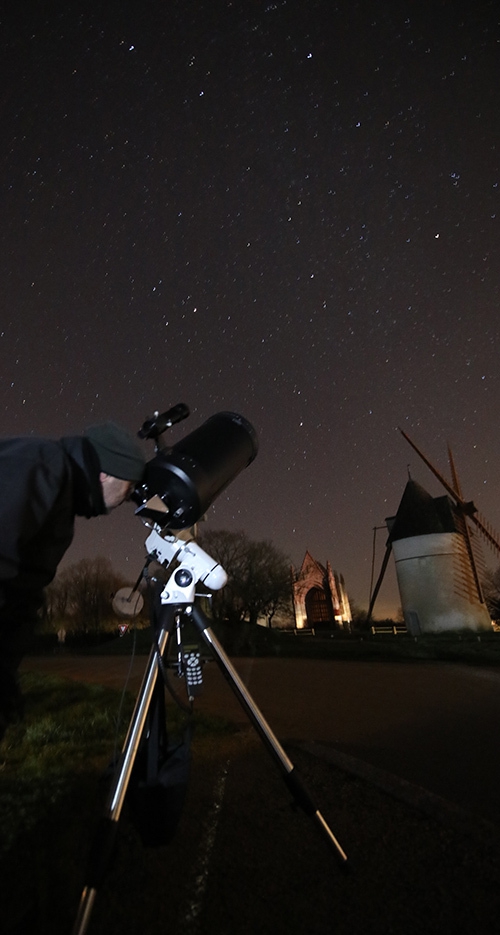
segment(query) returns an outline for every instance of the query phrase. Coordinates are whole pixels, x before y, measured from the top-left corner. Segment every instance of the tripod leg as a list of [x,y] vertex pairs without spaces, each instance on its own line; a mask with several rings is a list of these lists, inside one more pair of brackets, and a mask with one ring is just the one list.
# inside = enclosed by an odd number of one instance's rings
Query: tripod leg
[[82,935],[86,932],[97,891],[105,876],[112,856],[117,827],[138,749],[143,732],[158,674],[157,646],[161,656],[165,653],[173,625],[173,616],[170,608],[166,608],[164,627],[160,632],[156,646],[152,648],[134,710],[103,816],[98,827],[96,836],[91,848],[86,873],[86,883],[81,896],[78,912],[72,935]]
[[205,641],[211,648],[222,672],[263,741],[283,772],[284,780],[296,801],[310,817],[315,820],[333,848],[343,867],[347,869],[347,856],[322,815],[317,809],[291,761],[270,728],[227,656],[212,630],[201,608],[194,604],[192,611],[192,616]]

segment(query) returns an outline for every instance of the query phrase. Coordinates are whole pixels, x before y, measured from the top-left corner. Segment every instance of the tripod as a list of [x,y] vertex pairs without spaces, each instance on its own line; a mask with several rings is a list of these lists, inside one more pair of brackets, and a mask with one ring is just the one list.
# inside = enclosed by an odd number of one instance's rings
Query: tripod
[[343,867],[347,867],[347,857],[327,823],[315,805],[290,760],[253,700],[211,628],[209,621],[196,601],[195,589],[197,580],[212,581],[213,587],[221,587],[225,580],[225,571],[193,542],[186,543],[172,537],[164,538],[153,532],[147,541],[155,555],[168,553],[169,560],[182,554],[183,559],[161,592],[159,609],[152,612],[160,618],[155,621],[155,629],[158,633],[156,644],[152,648],[107,802],[90,854],[85,885],[72,935],[82,935],[86,932],[98,889],[104,879],[112,854],[118,824],[159,673],[171,637],[180,620],[192,620],[205,643],[211,650],[223,674],[262,740],[282,771],[284,780],[296,801],[319,826]]

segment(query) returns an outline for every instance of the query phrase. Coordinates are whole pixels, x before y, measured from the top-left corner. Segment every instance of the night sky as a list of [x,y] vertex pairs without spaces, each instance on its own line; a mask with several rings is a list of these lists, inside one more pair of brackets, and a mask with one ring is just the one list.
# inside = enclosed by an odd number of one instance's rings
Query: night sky
[[[453,450],[465,492],[495,526],[500,527],[499,339],[500,29],[497,2],[311,0],[102,3],[6,3],[1,16],[2,102],[0,384],[0,434],[78,435],[88,423],[112,418],[135,432],[152,412],[185,401],[193,414],[169,433],[172,443],[221,409],[240,412],[253,423],[260,437],[259,457],[212,506],[206,528],[244,529],[252,538],[269,538],[299,565],[306,550],[344,574],[348,591],[359,605],[368,605],[374,527],[396,512],[409,472],[436,496],[443,491],[397,430],[400,425],[446,473],[448,441]],[[142,566],[147,531],[127,504],[110,517],[81,522],[65,563],[101,553],[134,580]],[[379,617],[399,604],[392,569],[375,610]],[[386,535],[378,532],[376,570],[380,568]]]

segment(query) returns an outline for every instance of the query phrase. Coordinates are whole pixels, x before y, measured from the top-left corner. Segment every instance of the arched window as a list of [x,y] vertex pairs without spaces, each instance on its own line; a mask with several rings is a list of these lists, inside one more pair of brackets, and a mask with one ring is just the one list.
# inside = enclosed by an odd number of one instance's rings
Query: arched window
[[331,622],[331,616],[329,609],[325,592],[320,588],[314,587],[309,590],[306,596],[305,602],[308,626],[312,627]]

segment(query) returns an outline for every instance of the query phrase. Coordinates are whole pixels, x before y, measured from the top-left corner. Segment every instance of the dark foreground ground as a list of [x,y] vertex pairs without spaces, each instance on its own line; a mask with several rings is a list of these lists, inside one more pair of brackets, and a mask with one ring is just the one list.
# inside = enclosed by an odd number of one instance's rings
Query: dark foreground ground
[[[318,806],[351,859],[352,873],[343,874],[315,822],[294,808],[278,769],[252,730],[244,728],[232,735],[206,736],[195,742],[188,796],[174,842],[160,849],[144,849],[126,813],[120,823],[118,846],[107,879],[98,894],[89,929],[90,935],[110,933],[161,935],[286,935],[327,935],[426,935],[452,933],[491,935],[499,930],[500,892],[500,854],[496,829],[470,819],[465,812],[436,808],[436,800],[422,799],[423,811],[414,795],[403,801],[296,746],[286,746]],[[84,866],[105,790],[92,785],[74,789],[71,800],[57,808],[14,849],[1,867],[3,933],[62,935],[71,931],[83,878]]]
[[[500,824],[500,741],[500,668],[428,661],[387,661],[232,657],[235,668],[277,737],[282,740],[316,741],[433,792],[487,820]],[[120,690],[126,682],[135,696],[147,664],[142,656],[132,661],[125,656],[94,657],[64,655],[26,659],[23,665],[29,670]],[[227,718],[241,727],[248,726],[248,718],[215,663],[204,666],[204,690],[194,706],[199,713]]]

